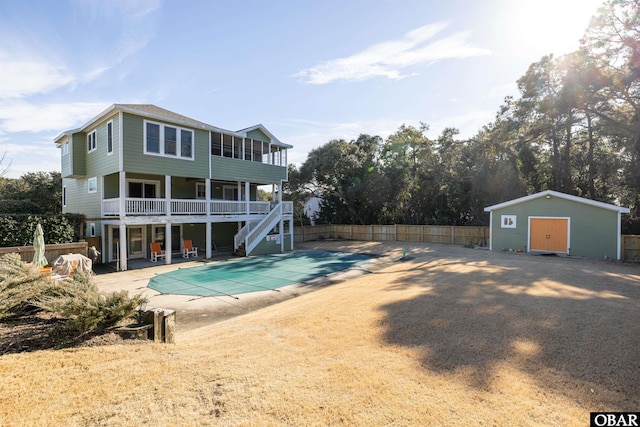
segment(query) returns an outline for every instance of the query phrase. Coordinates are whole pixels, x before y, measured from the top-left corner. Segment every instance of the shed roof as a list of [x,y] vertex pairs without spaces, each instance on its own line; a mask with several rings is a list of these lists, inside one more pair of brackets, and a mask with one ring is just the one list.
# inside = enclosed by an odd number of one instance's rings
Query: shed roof
[[545,197],[555,197],[604,209],[615,211],[621,213],[629,213],[631,209],[588,199],[551,190],[547,190],[541,192],[515,199],[498,204],[483,208],[485,212],[489,212],[536,199]]

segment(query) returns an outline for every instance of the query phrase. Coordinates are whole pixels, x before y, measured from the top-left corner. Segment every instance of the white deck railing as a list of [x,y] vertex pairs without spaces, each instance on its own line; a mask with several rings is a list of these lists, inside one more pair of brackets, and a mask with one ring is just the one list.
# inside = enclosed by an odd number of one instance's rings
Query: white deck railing
[[[270,209],[270,203],[253,201],[248,202],[238,201],[209,200],[210,215],[238,215],[249,214],[254,215],[258,214],[265,215],[269,213]],[[125,198],[125,211],[126,215],[163,215],[167,214],[166,203],[166,199],[134,198]],[[207,215],[207,201],[198,199],[173,199],[170,201],[171,215]],[[112,198],[102,200],[102,211],[104,216],[120,216],[120,198]]]
[[177,214],[196,215],[200,214],[201,215],[206,214],[207,203],[206,200],[189,200],[171,199],[171,214]]

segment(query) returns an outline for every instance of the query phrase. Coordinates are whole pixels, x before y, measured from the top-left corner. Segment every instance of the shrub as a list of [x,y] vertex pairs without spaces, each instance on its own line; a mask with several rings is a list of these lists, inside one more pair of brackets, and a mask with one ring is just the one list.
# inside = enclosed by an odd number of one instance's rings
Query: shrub
[[129,296],[127,291],[112,292],[107,294],[100,292],[90,276],[77,272],[72,280],[62,286],[54,288],[52,292],[43,295],[34,301],[35,305],[47,311],[54,312],[68,319],[66,326],[70,329],[82,333],[92,331],[99,331],[115,325],[121,320],[133,317],[143,300],[142,295]]
[[78,271],[71,280],[62,284],[55,284],[48,274],[41,274],[38,268],[22,262],[18,254],[6,254],[0,258],[0,319],[25,314],[31,307],[51,312],[67,319],[65,324],[70,330],[80,333],[103,330],[116,324],[123,319],[134,317],[143,300],[141,294],[130,297],[126,291],[107,293],[100,292],[91,277]]
[[79,231],[85,219],[84,215],[74,214],[52,215],[2,214],[0,216],[0,246],[4,247],[19,246],[28,246],[32,244],[33,240],[33,234],[37,223],[41,223],[44,232],[45,242],[47,244],[69,243],[79,238]]
[[12,253],[0,257],[0,319],[23,314],[28,308],[33,306],[32,302],[46,293],[53,285],[50,279],[46,276],[40,273],[37,267],[26,264],[22,262],[18,254]]

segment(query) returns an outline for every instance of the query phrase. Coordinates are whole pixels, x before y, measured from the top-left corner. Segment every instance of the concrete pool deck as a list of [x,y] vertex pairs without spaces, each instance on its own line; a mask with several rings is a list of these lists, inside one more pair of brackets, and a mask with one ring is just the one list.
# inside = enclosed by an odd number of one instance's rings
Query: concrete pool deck
[[295,249],[337,250],[347,252],[356,252],[375,256],[367,263],[351,269],[333,273],[304,282],[286,286],[273,290],[245,293],[236,295],[237,299],[226,296],[216,296],[204,297],[189,295],[163,294],[148,287],[150,280],[160,274],[191,267],[201,266],[205,263],[225,262],[225,258],[218,258],[210,260],[199,259],[191,261],[184,261],[169,265],[163,264],[120,272],[106,272],[95,275],[95,281],[100,290],[107,292],[126,290],[130,295],[143,294],[148,300],[148,308],[162,308],[175,310],[178,331],[182,332],[197,328],[240,315],[308,293],[326,286],[379,270],[402,257],[402,249],[379,245],[374,242],[308,242],[304,244],[297,244]]

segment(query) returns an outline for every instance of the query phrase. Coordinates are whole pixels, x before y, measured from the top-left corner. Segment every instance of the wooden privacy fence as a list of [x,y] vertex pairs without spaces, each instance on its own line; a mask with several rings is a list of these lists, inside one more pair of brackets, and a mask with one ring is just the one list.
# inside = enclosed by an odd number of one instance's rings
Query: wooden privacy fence
[[621,259],[624,261],[633,261],[640,262],[640,235],[622,235],[622,244]]
[[298,243],[312,240],[333,239],[338,239],[372,241],[408,241],[430,243],[440,243],[466,245],[487,245],[489,237],[489,228],[480,226],[446,226],[424,225],[320,225],[318,226],[303,226],[294,228],[294,242]]
[[[88,246],[87,242],[73,242],[75,243],[55,244],[51,244],[45,245],[45,256],[50,265],[58,256],[73,253],[81,254],[87,257]],[[0,256],[10,253],[17,253],[20,255],[22,262],[32,262],[34,255],[34,246],[22,246],[20,247],[0,247]]]
[[[371,241],[405,241],[429,243],[439,243],[465,245],[479,245],[488,246],[489,240],[489,227],[475,226],[447,226],[425,225],[320,225],[316,226],[300,226],[294,228],[294,242],[299,243],[308,241],[328,239],[337,239]],[[640,235],[621,235],[621,260],[640,262]]]

